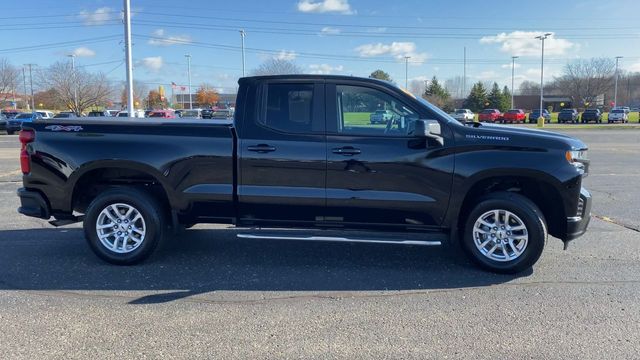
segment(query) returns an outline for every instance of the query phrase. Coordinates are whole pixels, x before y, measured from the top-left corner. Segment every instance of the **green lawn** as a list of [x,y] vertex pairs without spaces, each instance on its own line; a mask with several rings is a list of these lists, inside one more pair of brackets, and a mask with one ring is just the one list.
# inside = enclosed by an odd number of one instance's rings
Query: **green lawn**
[[354,125],[369,125],[370,123],[370,117],[371,113],[369,112],[346,112],[342,115],[344,115],[344,122],[345,124]]

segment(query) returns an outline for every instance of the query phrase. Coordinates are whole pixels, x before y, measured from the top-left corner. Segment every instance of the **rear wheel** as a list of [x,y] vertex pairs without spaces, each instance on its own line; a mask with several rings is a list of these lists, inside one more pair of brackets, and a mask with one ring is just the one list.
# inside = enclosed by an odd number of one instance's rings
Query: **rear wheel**
[[99,195],[88,207],[83,224],[86,240],[95,254],[104,261],[120,265],[129,265],[138,263],[149,257],[163,238],[164,217],[163,207],[158,201],[146,192],[138,189],[124,188],[114,188]]
[[464,229],[463,246],[464,250],[475,263],[488,270],[500,273],[517,273],[527,269],[534,265],[540,257],[547,238],[546,224],[542,212],[534,203],[525,197],[515,193],[501,192],[490,194],[483,197],[467,217]]

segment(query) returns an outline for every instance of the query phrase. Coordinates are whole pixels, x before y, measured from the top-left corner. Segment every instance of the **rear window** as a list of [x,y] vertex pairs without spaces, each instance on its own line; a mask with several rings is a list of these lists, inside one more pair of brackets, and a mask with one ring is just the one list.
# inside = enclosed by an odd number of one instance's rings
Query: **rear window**
[[623,113],[626,111],[622,110],[613,110],[612,113]]
[[466,113],[466,110],[464,109],[459,109],[454,112],[457,114],[462,114]]
[[495,112],[495,110],[493,109],[486,109],[481,112],[484,114],[490,114]]
[[164,117],[164,113],[160,112],[154,112],[150,114],[149,117]]
[[589,109],[590,110],[585,110],[585,113],[597,113],[597,110]]
[[515,114],[520,113],[520,111],[518,110],[508,110],[508,113]]
[[570,113],[574,112],[573,111],[573,109],[564,109],[562,110],[561,111],[561,112]]
[[28,119],[32,118],[32,114],[26,113],[22,113],[24,114],[19,114],[14,118],[19,119]]

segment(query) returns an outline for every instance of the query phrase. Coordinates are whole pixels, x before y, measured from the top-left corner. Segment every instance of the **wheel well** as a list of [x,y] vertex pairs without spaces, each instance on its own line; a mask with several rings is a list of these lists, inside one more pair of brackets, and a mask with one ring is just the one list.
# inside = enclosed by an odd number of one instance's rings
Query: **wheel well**
[[75,185],[72,197],[72,209],[77,212],[84,213],[91,202],[102,192],[106,189],[121,186],[133,186],[147,191],[169,209],[169,201],[167,193],[160,182],[153,176],[142,171],[124,168],[100,168],[88,172],[82,175]]
[[549,233],[554,236],[559,236],[565,232],[566,218],[562,204],[557,204],[561,197],[560,193],[550,184],[526,177],[509,177],[493,177],[484,179],[473,185],[466,195],[463,201],[458,219],[458,229],[462,231],[467,216],[476,204],[476,200],[483,196],[494,192],[507,191],[519,193],[535,203],[541,210],[546,220]]

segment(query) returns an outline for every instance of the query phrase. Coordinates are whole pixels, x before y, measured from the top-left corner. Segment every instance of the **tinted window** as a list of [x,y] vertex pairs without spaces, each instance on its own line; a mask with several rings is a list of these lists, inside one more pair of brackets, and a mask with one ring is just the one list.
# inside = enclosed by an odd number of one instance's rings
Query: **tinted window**
[[[286,132],[303,133],[308,133],[312,131],[313,109],[312,105],[314,84],[269,84],[265,87],[266,95],[264,99],[263,114],[260,118],[260,122],[267,127]],[[223,116],[229,116],[226,111]]]
[[[371,88],[355,86],[338,85],[336,88],[337,102],[338,131],[345,134],[375,136],[407,136],[412,130],[415,122],[419,117],[415,111],[391,96],[381,91]],[[384,117],[379,117],[380,113],[384,114]]]
[[624,113],[624,110],[613,110],[612,113]]

